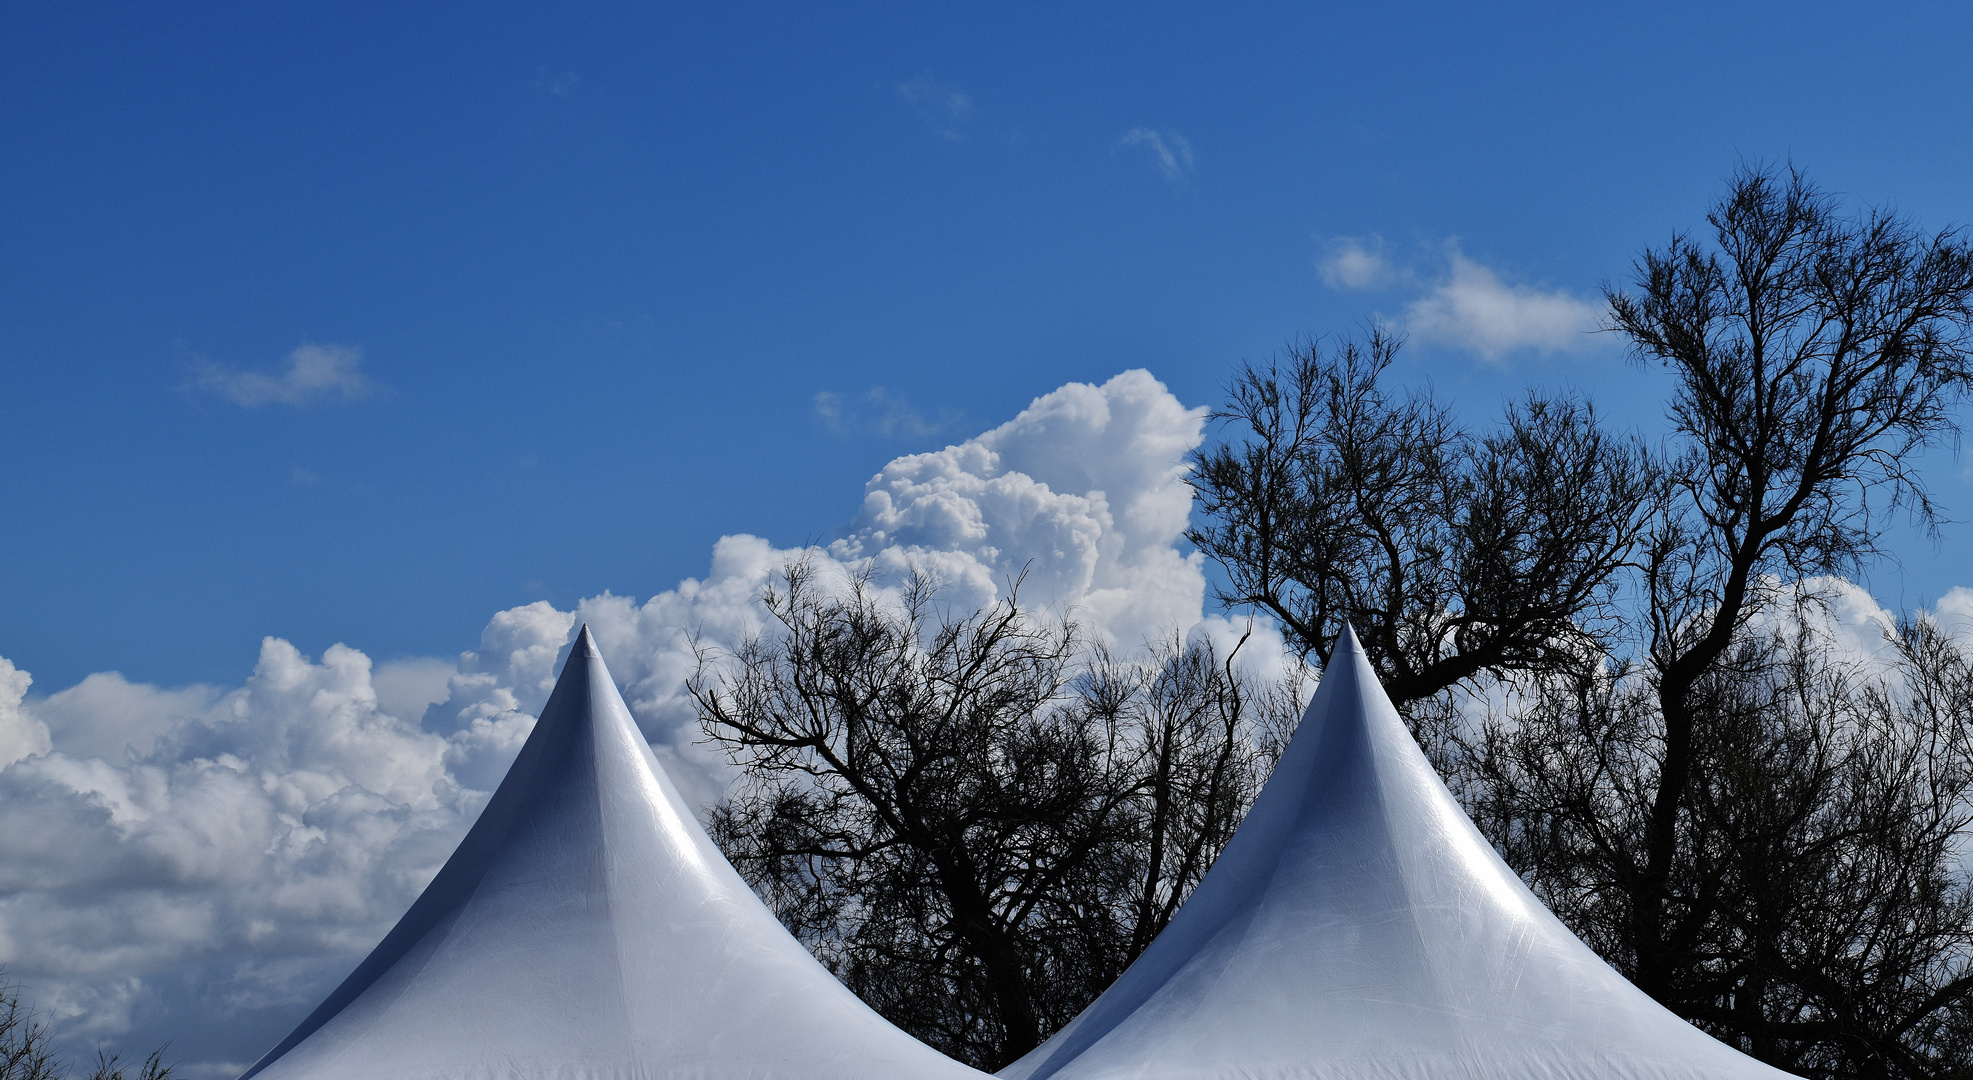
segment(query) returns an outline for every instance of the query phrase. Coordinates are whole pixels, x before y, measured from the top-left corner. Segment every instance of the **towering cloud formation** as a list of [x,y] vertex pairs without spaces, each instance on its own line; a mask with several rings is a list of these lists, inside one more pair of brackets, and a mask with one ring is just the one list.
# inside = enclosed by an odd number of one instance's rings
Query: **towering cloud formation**
[[47,752],[51,746],[50,735],[46,724],[26,712],[22,707],[26,692],[32,681],[30,674],[19,670],[9,661],[0,657],[0,765]]
[[[343,644],[311,659],[280,638],[265,638],[254,672],[238,687],[155,688],[103,672],[43,698],[28,697],[29,675],[0,658],[0,961],[42,1006],[74,1056],[87,1057],[98,1038],[141,1049],[169,1042],[187,1077],[231,1077],[273,1044],[392,926],[452,851],[532,728],[578,618],[591,625],[636,719],[689,799],[715,798],[725,775],[703,748],[684,688],[701,648],[729,649],[763,628],[758,592],[790,559],[807,558],[836,580],[865,567],[887,588],[915,568],[937,575],[955,607],[988,602],[1024,573],[1023,601],[1076,617],[1091,636],[1125,650],[1176,630],[1228,639],[1238,631],[1223,616],[1205,616],[1201,561],[1179,547],[1189,508],[1183,458],[1202,439],[1204,411],[1184,407],[1148,373],[1134,370],[1098,386],[1072,384],[1040,398],[1011,422],[953,447],[895,459],[867,483],[862,504],[838,540],[812,548],[778,548],[757,536],[726,536],[715,545],[707,574],[642,602],[604,593],[563,612],[542,601],[494,614],[474,650],[449,663],[426,659],[378,666]],[[1864,592],[1848,586],[1831,609],[1832,631],[1866,654],[1889,620]],[[1939,606],[1952,625],[1973,627],[1973,593],[1957,590]],[[1241,655],[1263,666],[1280,658],[1279,641],[1265,627]]]
[[457,843],[534,724],[578,616],[592,626],[638,721],[690,798],[714,798],[724,777],[702,749],[684,688],[701,648],[728,649],[763,629],[758,592],[790,559],[805,558],[837,578],[867,567],[886,588],[915,568],[936,575],[957,607],[988,602],[1021,576],[1023,601],[1076,617],[1092,636],[1126,649],[1177,629],[1224,635],[1225,619],[1202,620],[1205,585],[1198,557],[1178,550],[1189,507],[1183,458],[1202,438],[1204,410],[1185,408],[1148,373],[1134,370],[1098,386],[1071,384],[1039,399],[1013,421],[959,445],[894,460],[870,481],[852,523],[829,545],[789,550],[744,534],[719,540],[707,574],[642,602],[605,593],[562,612],[543,602],[499,612],[446,678],[442,701],[417,689],[434,677],[429,660],[377,670],[363,653],[341,644],[312,660],[278,637],[264,640],[257,668],[241,687],[158,689],[105,672],[38,701],[26,698],[29,676],[0,659],[0,927],[0,959],[42,1004],[76,1053],[97,1037],[139,1047],[171,1041],[189,1076],[229,1075],[266,1049],[392,925]]
[[[465,833],[535,722],[579,617],[597,634],[634,716],[689,799],[709,803],[724,783],[723,766],[702,748],[685,688],[701,649],[726,651],[764,629],[759,590],[792,559],[809,559],[828,580],[866,569],[887,589],[915,569],[936,575],[957,608],[988,602],[1019,578],[1024,602],[1076,617],[1092,637],[1125,650],[1177,630],[1231,639],[1234,624],[1203,613],[1206,584],[1198,556],[1179,551],[1190,503],[1183,460],[1202,437],[1204,411],[1184,407],[1145,371],[1130,371],[1098,387],[1076,383],[1042,397],[1012,421],[955,446],[894,460],[866,484],[862,504],[834,543],[790,550],[744,534],[719,539],[707,574],[643,601],[602,593],[565,612],[542,601],[494,614],[470,655],[383,664],[342,645],[313,660],[278,638],[265,638],[253,674],[239,687],[154,687],[102,672],[46,697],[28,697],[31,675],[0,658],[0,963],[32,993],[76,1057],[100,1039],[146,1048],[169,1040],[186,1076],[232,1076],[282,1036],[389,929]],[[1866,657],[1889,620],[1862,590],[1838,581],[1826,631]],[[1957,629],[1973,625],[1973,592],[1954,590],[1938,614]],[[1279,662],[1279,640],[1265,628],[1240,656]]]

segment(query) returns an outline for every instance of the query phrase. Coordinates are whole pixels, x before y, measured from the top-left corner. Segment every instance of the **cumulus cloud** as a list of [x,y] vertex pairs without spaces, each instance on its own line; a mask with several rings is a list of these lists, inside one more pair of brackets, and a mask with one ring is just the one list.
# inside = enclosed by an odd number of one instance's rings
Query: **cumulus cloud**
[[150,685],[129,683],[119,672],[89,674],[82,682],[35,703],[34,714],[51,731],[53,745],[68,754],[117,762],[149,755],[158,737],[167,733],[180,718],[204,713],[223,693],[217,688],[199,685],[167,690]]
[[[1886,668],[1896,662],[1897,619],[1861,586],[1846,579],[1835,577],[1816,577],[1799,583],[1795,588],[1798,595],[1807,600],[1788,617],[1801,620],[1812,634],[1830,645],[1838,655],[1872,666]],[[1947,623],[1942,625],[1950,634],[1953,628]]]
[[1318,269],[1325,283],[1334,289],[1363,290],[1384,288],[1399,282],[1405,277],[1385,254],[1383,238],[1374,234],[1367,237],[1346,237],[1333,239],[1327,243],[1323,254],[1318,260]]
[[[808,558],[829,581],[866,569],[887,589],[915,569],[936,574],[955,607],[989,602],[1024,572],[1023,600],[1077,618],[1093,638],[1126,649],[1180,631],[1229,649],[1249,627],[1245,620],[1206,615],[1202,560],[1179,549],[1190,506],[1183,459],[1202,439],[1205,411],[1186,408],[1148,373],[1133,370],[1100,385],[1070,384],[1040,398],[1007,424],[937,451],[897,457],[870,479],[850,521],[831,542],[793,549],[742,534],[717,541],[706,573],[646,599],[603,593],[562,611],[544,600],[493,614],[475,649],[449,661],[413,657],[381,664],[341,644],[312,659],[277,637],[264,639],[254,670],[240,686],[160,688],[104,672],[42,699],[29,696],[29,675],[0,659],[0,774],[0,957],[81,1058],[98,1038],[141,1050],[171,1040],[186,1077],[231,1077],[284,1034],[394,923],[455,847],[530,731],[579,620],[591,625],[639,725],[689,798],[709,804],[727,782],[726,766],[702,743],[684,687],[703,649],[728,650],[765,629],[759,591],[790,559]],[[1864,658],[1881,650],[1890,617],[1854,584],[1823,582],[1825,632]],[[1261,623],[1240,656],[1252,673],[1278,677],[1293,664],[1272,627]],[[1956,590],[1941,600],[1933,617],[1962,620],[1973,642],[1973,590]]]
[[[1023,602],[1076,618],[1093,638],[1127,649],[1200,621],[1206,595],[1202,559],[1177,550],[1191,507],[1183,457],[1202,440],[1206,411],[1184,407],[1149,373],[1133,370],[1100,385],[1070,384],[1036,400],[1014,420],[940,451],[897,457],[867,483],[861,508],[836,540],[808,548],[780,548],[757,536],[727,536],[715,545],[710,573],[644,601],[607,594],[585,600],[563,618],[589,622],[641,726],[689,794],[706,801],[725,781],[723,765],[702,745],[684,685],[697,666],[696,647],[728,649],[763,629],[758,593],[791,559],[808,559],[824,577],[838,580],[867,567],[881,588],[894,587],[913,570],[934,574],[955,606],[988,604],[1019,577]],[[461,675],[460,694],[433,709],[443,714],[538,708],[539,699],[520,692],[492,703],[479,695],[548,678],[550,663],[474,660],[476,676]],[[525,618],[531,622],[554,610],[538,603]],[[541,640],[567,638],[544,625]]]
[[1950,590],[1934,605],[1929,614],[1947,632],[1962,640],[1973,641],[1973,588],[1955,587]]
[[[1203,438],[1204,410],[1186,408],[1148,373],[1133,370],[1100,385],[1070,384],[1040,398],[1007,424],[937,451],[896,458],[869,480],[853,517],[832,542],[794,549],[742,534],[718,540],[706,574],[645,600],[603,593],[564,611],[542,601],[494,614],[475,649],[451,661],[413,658],[381,664],[342,644],[312,659],[277,637],[264,640],[255,670],[240,687],[156,687],[104,672],[42,699],[28,697],[29,676],[0,659],[0,747],[15,757],[0,773],[0,957],[81,1055],[96,1038],[142,1049],[171,1040],[188,1076],[231,1076],[276,1040],[380,938],[451,852],[531,729],[579,619],[590,623],[641,727],[688,796],[707,804],[722,791],[727,767],[702,744],[684,687],[703,648],[728,651],[764,628],[758,592],[790,559],[807,558],[834,581],[866,568],[888,589],[915,568],[938,575],[955,607],[989,602],[1024,572],[1023,601],[1079,619],[1092,638],[1127,648],[1186,629],[1230,648],[1244,622],[1202,615],[1206,587],[1199,555],[1178,550],[1189,508],[1183,458]],[[1241,657],[1262,675],[1282,658],[1278,636],[1265,626]]]
[[0,766],[47,752],[51,747],[50,733],[45,723],[22,709],[23,700],[32,680],[28,672],[18,670],[11,661],[0,656]]
[[976,111],[972,97],[958,87],[928,80],[916,80],[898,84],[895,91],[924,123],[943,138],[959,142],[965,138],[964,127],[974,119]]
[[1162,131],[1138,126],[1127,132],[1118,140],[1118,147],[1143,147],[1149,151],[1154,162],[1166,180],[1176,183],[1184,180],[1194,171],[1194,156],[1189,141],[1176,131]]
[[283,640],[268,638],[246,684],[223,693],[205,686],[171,691],[101,675],[28,707],[47,719],[53,748],[0,770],[0,957],[71,1043],[104,1038],[150,1046],[170,1039],[196,1075],[236,1071],[348,968],[348,957],[373,945],[440,865],[486,798],[457,777],[496,774],[519,744],[471,728],[441,735],[379,709],[370,659],[340,644],[313,662]]
[[1561,290],[1550,291],[1503,282],[1497,273],[1452,248],[1449,252],[1449,276],[1406,307],[1404,324],[1420,339],[1468,348],[1490,359],[1524,349],[1547,353],[1579,352],[1590,346],[1601,319],[1601,308]]
[[1562,289],[1547,289],[1506,281],[1499,272],[1466,256],[1455,241],[1449,241],[1419,260],[1401,265],[1387,256],[1381,236],[1332,238],[1316,262],[1321,278],[1333,289],[1401,292],[1413,295],[1394,323],[1417,340],[1468,349],[1491,361],[1522,350],[1552,355],[1582,353],[1606,344],[1595,332],[1602,324],[1602,306]]
[[450,678],[458,669],[456,663],[433,657],[412,657],[387,662],[377,666],[372,678],[379,709],[391,715],[416,718],[422,717],[429,706],[448,698]]
[[272,404],[303,406],[325,401],[352,400],[373,394],[379,386],[360,370],[361,350],[354,347],[329,344],[303,344],[291,352],[282,368],[276,373],[229,368],[202,357],[193,364],[193,386],[244,407],[254,408]]

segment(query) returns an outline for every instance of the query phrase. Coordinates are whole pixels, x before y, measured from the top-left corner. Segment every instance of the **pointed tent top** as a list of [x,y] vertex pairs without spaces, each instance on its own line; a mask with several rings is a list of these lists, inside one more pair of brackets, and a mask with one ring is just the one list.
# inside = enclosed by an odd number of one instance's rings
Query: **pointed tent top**
[[[1351,623],[1346,621],[1340,634],[1329,665],[1325,668],[1324,677],[1327,676],[1328,669],[1335,666],[1336,655],[1363,656],[1367,658],[1360,641]],[[1378,692],[1382,693],[1380,684]]]
[[915,1041],[867,1008],[788,935],[706,836],[634,725],[585,624],[531,735],[466,838],[389,935],[299,1027],[243,1076],[266,1080],[430,1080],[493,1076],[519,1080],[621,1077],[772,1080],[985,1080],[980,1074]]
[[1782,1080],[1788,1075],[1743,1055],[1690,1026],[1631,985],[1570,933],[1505,865],[1444,787],[1384,693],[1354,631],[1345,626],[1298,730],[1236,835],[1166,929],[1116,982],[1069,1025],[999,1075],[1007,1080],[1203,1080],[1255,1076],[1333,1080],[1592,1076],[1614,1080]]

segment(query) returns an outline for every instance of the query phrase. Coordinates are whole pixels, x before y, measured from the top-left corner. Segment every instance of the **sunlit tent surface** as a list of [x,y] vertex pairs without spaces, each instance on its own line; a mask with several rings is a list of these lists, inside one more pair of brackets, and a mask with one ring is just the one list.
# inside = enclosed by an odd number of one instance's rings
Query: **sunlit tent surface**
[[264,1080],[425,1080],[429,1078],[856,1078],[930,1080],[984,1078],[903,1034],[863,1005],[786,933],[711,843],[641,738],[585,626],[537,725],[476,824],[424,893],[372,954],[297,1029],[243,1076]]
[[1569,932],[1503,863],[1454,801],[1409,735],[1352,633],[1344,635],[1295,736],[1235,838],[1168,927],[1110,989],[1062,1031],[999,1074],[1006,1080],[1273,1078],[1570,1078],[1706,1078],[1776,1080],[1788,1076],[1737,1052],[1685,1023],[1626,981]]

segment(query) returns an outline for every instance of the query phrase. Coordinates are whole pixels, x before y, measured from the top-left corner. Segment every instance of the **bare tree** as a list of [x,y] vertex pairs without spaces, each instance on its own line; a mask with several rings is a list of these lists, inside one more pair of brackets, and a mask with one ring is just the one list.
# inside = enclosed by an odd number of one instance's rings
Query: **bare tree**
[[[1962,862],[1961,837],[1973,818],[1973,664],[1933,625],[1920,619],[1902,626],[1893,663],[1885,670],[1836,654],[1827,635],[1797,625],[1746,632],[1694,687],[1694,708],[1707,719],[1694,740],[1695,765],[1668,891],[1675,904],[1667,939],[1681,951],[1660,1000],[1723,1039],[1782,1068],[1810,1077],[1964,1076],[1973,1047],[1973,897]],[[1649,668],[1612,668],[1590,676],[1532,680],[1519,707],[1489,719],[1461,779],[1477,821],[1550,906],[1596,949],[1635,979],[1639,960],[1631,948],[1634,869],[1648,857],[1648,825],[1662,762],[1664,723]]]
[[[1957,435],[1953,411],[1973,382],[1973,248],[1959,230],[1926,233],[1889,211],[1848,213],[1795,172],[1748,168],[1732,177],[1702,240],[1682,234],[1640,258],[1631,291],[1608,290],[1611,324],[1640,358],[1671,373],[1670,438],[1655,462],[1598,433],[1586,406],[1529,399],[1491,439],[1472,440],[1426,395],[1391,395],[1376,383],[1396,347],[1388,338],[1243,374],[1230,393],[1234,441],[1201,454],[1194,482],[1205,519],[1193,539],[1228,571],[1227,602],[1271,612],[1301,645],[1323,656],[1342,618],[1359,619],[1381,675],[1490,838],[1576,931],[1660,1002],[1758,1056],[1811,1077],[1966,1076],[1973,1040],[1967,873],[1956,845],[1968,820],[1966,662],[1922,622],[1905,627],[1896,677],[1881,680],[1841,664],[1818,643],[1772,635],[1817,621],[1818,575],[1853,575],[1871,560],[1894,511],[1935,529],[1940,519],[1913,461],[1919,450]],[[1447,687],[1519,689],[1480,734],[1462,732]]]
[[1081,645],[1072,626],[1034,620],[1011,598],[979,612],[940,615],[931,582],[914,579],[894,599],[855,579],[836,592],[820,588],[811,569],[796,563],[764,598],[776,631],[740,648],[730,669],[707,665],[691,685],[706,730],[745,771],[712,818],[714,837],[795,934],[870,1004],[902,1027],[955,1057],[991,1069],[1013,1061],[1075,1015],[1141,952],[1196,884],[1244,814],[1295,711],[1292,692],[1249,685],[1207,645],[1168,641],[1152,664],[1127,662]]
[[[63,1080],[71,1074],[55,1053],[47,1026],[35,1017],[33,1008],[22,999],[20,987],[0,982],[0,1080]],[[126,1068],[117,1054],[99,1051],[97,1064],[90,1074],[90,1080],[126,1080]],[[171,1067],[163,1062],[164,1049],[151,1052],[137,1069],[136,1080],[171,1080]]]
[[[1927,234],[1888,211],[1849,214],[1796,173],[1750,168],[1733,176],[1702,241],[1683,234],[1641,257],[1631,291],[1608,290],[1612,330],[1673,377],[1669,440],[1661,453],[1604,432],[1587,401],[1530,395],[1477,435],[1424,393],[1392,393],[1380,383],[1399,346],[1384,334],[1240,372],[1221,413],[1231,437],[1195,457],[1196,546],[1226,571],[1223,602],[1272,615],[1301,654],[1325,659],[1345,622],[1354,622],[1386,687],[1493,842],[1574,930],[1665,1005],[1759,1057],[1813,1078],[1967,1076],[1973,1048],[1973,893],[1959,844],[1973,817],[1973,663],[1925,621],[1906,621],[1889,675],[1844,660],[1815,635],[1818,576],[1854,574],[1873,557],[1893,511],[1936,529],[1940,519],[1912,457],[1957,433],[1953,410],[1973,383],[1973,248],[1957,230]],[[881,1012],[952,1054],[990,1068],[1016,1057],[1103,989],[1166,923],[1232,832],[1293,718],[1293,696],[1238,679],[1229,658],[1173,640],[1148,665],[1119,662],[1008,602],[961,617],[936,617],[929,585],[917,581],[890,607],[863,582],[826,596],[800,566],[767,598],[778,632],[743,649],[729,678],[707,667],[693,686],[707,727],[746,775],[713,822],[721,842],[790,926]],[[1458,692],[1492,690],[1498,710],[1476,730],[1461,727]]]
[[0,1080],[59,1080],[65,1073],[54,1056],[46,1026],[35,1018],[32,1008],[21,1000],[19,986],[0,986]]
[[1670,413],[1676,449],[1668,474],[1676,498],[1653,526],[1644,563],[1646,648],[1663,725],[1663,752],[1644,828],[1645,852],[1625,883],[1633,914],[1623,948],[1635,957],[1635,980],[1651,994],[1667,997],[1684,958],[1671,874],[1681,855],[1681,825],[1707,720],[1700,708],[1702,679],[1731,651],[1749,618],[1773,604],[1777,585],[1817,574],[1855,572],[1876,550],[1888,509],[1905,508],[1930,527],[1937,519],[1927,488],[1911,466],[1916,451],[1956,432],[1951,411],[1973,381],[1967,334],[1973,322],[1973,251],[1957,229],[1926,235],[1896,214],[1874,210],[1848,217],[1800,174],[1749,168],[1738,173],[1709,215],[1710,245],[1679,234],[1663,249],[1643,253],[1634,291],[1608,293],[1613,325],[1644,361],[1662,363],[1677,380]]
[[1638,444],[1603,433],[1588,402],[1536,396],[1508,409],[1499,430],[1476,438],[1426,394],[1392,395],[1379,382],[1400,344],[1380,331],[1365,346],[1350,341],[1326,354],[1316,344],[1297,350],[1286,363],[1242,370],[1218,419],[1231,423],[1235,438],[1200,452],[1191,479],[1203,520],[1187,537],[1227,572],[1223,603],[1260,609],[1276,618],[1297,647],[1325,661],[1344,623],[1352,621],[1387,691],[1400,706],[1420,702],[1484,673],[1555,670],[1595,654],[1614,579],[1649,521],[1654,472]]

